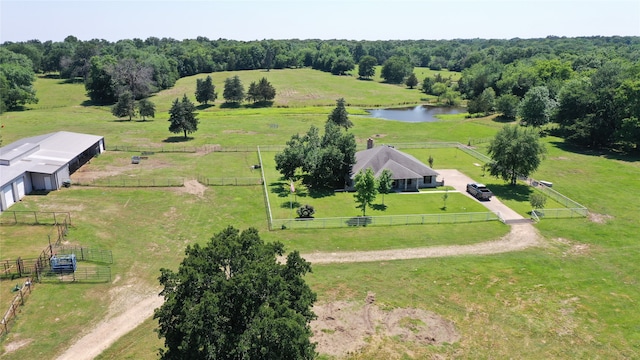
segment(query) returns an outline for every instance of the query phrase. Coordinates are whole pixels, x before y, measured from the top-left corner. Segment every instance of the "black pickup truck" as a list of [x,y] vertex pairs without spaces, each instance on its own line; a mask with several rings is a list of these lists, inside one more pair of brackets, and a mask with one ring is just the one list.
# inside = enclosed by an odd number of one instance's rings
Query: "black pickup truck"
[[479,200],[490,200],[490,199],[493,195],[493,194],[484,184],[476,183],[469,183],[471,184],[467,184],[467,189],[466,187],[467,192]]

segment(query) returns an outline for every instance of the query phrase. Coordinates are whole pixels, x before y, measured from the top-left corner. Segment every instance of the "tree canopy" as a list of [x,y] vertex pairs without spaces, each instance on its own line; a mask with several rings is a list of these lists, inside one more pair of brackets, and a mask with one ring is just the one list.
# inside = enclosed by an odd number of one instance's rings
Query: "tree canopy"
[[217,98],[217,94],[215,90],[215,86],[213,83],[211,76],[208,75],[205,79],[196,79],[196,89],[195,93],[196,101],[202,104],[206,105],[209,101],[214,102]]
[[276,94],[276,90],[270,82],[264,77],[257,82],[253,82],[251,83],[247,92],[247,100],[251,101],[255,103],[265,103],[271,101],[275,98]]
[[405,57],[397,56],[393,56],[384,62],[381,72],[381,77],[386,81],[390,83],[399,84],[403,82],[406,77],[410,75],[413,71],[413,66],[409,60]]
[[378,191],[377,183],[372,169],[368,168],[360,171],[355,175],[355,181],[354,186],[356,191],[354,195],[355,200],[358,205],[356,207],[362,210],[362,215],[366,217],[366,208],[370,206],[375,199]]
[[241,232],[230,226],[215,235],[203,247],[198,244],[187,246],[184,258],[176,272],[162,267],[159,279],[165,301],[161,307],[155,310],[154,319],[158,320],[158,336],[164,339],[165,349],[160,350],[161,359],[208,359],[212,360],[271,359],[315,359],[315,345],[310,342],[311,334],[310,321],[316,317],[311,308],[317,297],[303,279],[304,275],[311,272],[311,264],[300,257],[297,251],[289,253],[284,264],[277,259],[284,254],[284,247],[281,242],[264,243],[256,229],[250,228]]
[[549,90],[544,86],[538,86],[530,89],[520,103],[519,110],[519,114],[523,123],[532,126],[541,126],[549,122],[556,104],[554,100],[549,97]]
[[25,104],[38,102],[35,92],[32,86],[35,76],[33,69],[32,61],[26,55],[18,54],[4,48],[0,47],[0,113],[9,110],[14,110]]
[[527,177],[539,167],[546,151],[545,147],[541,142],[539,136],[539,130],[532,127],[525,128],[518,125],[506,125],[499,131],[489,145],[487,151],[492,160],[488,165],[490,174],[493,176],[501,178],[514,186],[519,176]]
[[325,134],[320,138],[319,128],[311,126],[308,132],[303,136],[294,133],[283,150],[275,155],[276,168],[281,174],[284,179],[292,179],[299,168],[304,174],[305,183],[314,188],[327,188],[332,189],[343,188],[350,175],[352,166],[355,162],[356,143],[354,135],[343,130],[331,121],[327,121],[325,125]]
[[336,100],[336,106],[328,117],[328,121],[333,123],[346,129],[348,129],[353,126],[353,123],[349,120],[348,116],[348,112],[346,111],[345,102],[344,98],[339,98],[341,99]]
[[245,97],[245,91],[239,76],[236,75],[233,77],[225,79],[224,89],[223,93],[223,97],[226,102],[239,103],[243,101]]
[[358,74],[360,78],[365,79],[369,79],[375,76],[375,67],[378,63],[376,58],[369,55],[367,55],[360,58],[358,65]]
[[195,132],[198,128],[199,121],[195,112],[196,109],[194,104],[189,100],[185,94],[180,102],[177,97],[174,101],[170,110],[169,111],[170,117],[168,121],[170,122],[169,131],[173,133],[178,133],[183,132],[185,140],[188,134]]

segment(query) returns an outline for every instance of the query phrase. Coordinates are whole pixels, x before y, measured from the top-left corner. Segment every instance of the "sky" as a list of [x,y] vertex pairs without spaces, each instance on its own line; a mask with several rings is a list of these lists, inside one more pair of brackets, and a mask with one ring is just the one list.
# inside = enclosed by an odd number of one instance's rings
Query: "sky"
[[468,39],[475,38],[494,39],[595,36],[640,36],[640,0],[583,1],[577,0],[492,0],[386,0],[189,0],[134,0],[84,0],[66,1],[0,0],[0,42],[36,40],[61,41],[70,34],[81,40],[104,39],[113,42],[124,39],[156,37],[180,40],[191,39],[201,36],[211,39],[227,39],[247,41],[269,39],[340,39],[355,40]]

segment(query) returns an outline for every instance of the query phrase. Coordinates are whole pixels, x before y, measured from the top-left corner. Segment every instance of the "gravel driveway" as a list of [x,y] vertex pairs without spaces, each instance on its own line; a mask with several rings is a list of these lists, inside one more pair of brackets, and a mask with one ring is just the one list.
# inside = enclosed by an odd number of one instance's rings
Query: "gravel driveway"
[[453,186],[456,190],[474,200],[479,202],[483,205],[490,211],[495,212],[499,212],[501,217],[508,223],[521,221],[526,219],[505,205],[498,199],[496,197],[492,197],[489,201],[480,201],[476,199],[468,193],[466,191],[466,185],[469,183],[480,182],[482,181],[475,181],[457,170],[453,169],[439,169],[435,170],[440,174],[440,178],[444,180],[446,186]]

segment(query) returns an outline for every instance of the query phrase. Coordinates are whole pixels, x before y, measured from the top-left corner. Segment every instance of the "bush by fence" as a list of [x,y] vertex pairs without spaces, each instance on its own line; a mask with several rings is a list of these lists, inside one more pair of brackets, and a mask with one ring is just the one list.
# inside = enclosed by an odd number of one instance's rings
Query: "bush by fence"
[[406,225],[429,224],[445,224],[458,223],[481,222],[500,220],[499,215],[492,212],[476,212],[472,213],[434,214],[412,214],[406,215],[342,217],[330,218],[294,219],[273,219],[270,226],[271,230],[284,229],[301,229],[324,228],[356,227],[361,226],[383,226]]

